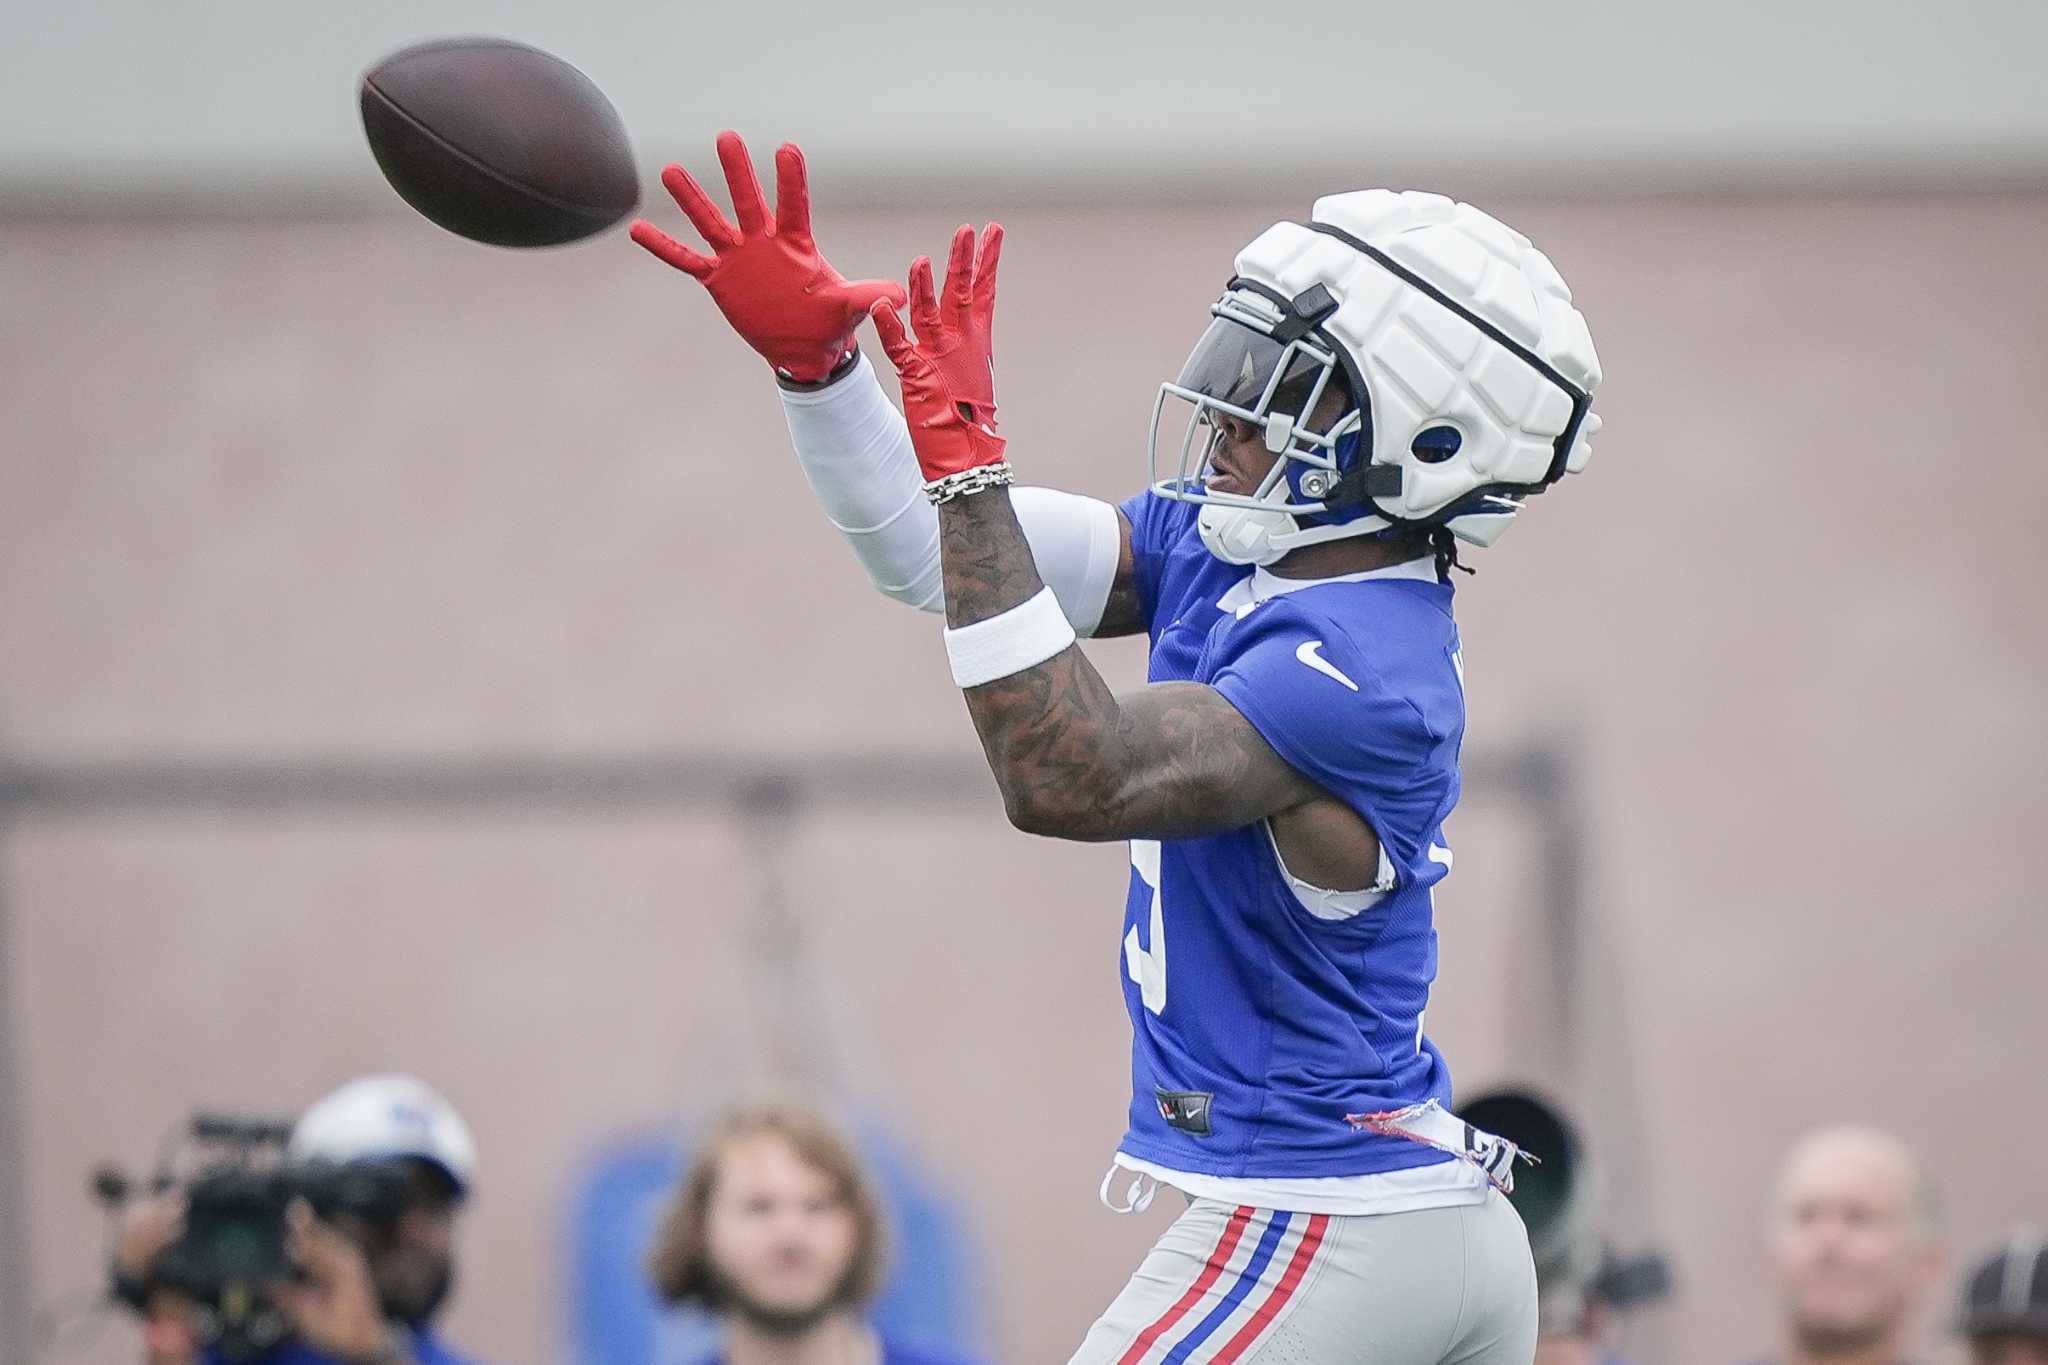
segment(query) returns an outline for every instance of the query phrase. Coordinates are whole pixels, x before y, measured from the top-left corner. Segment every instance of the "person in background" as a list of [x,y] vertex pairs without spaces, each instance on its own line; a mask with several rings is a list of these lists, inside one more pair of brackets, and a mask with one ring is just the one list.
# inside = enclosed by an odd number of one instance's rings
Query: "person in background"
[[1532,1365],[1604,1365],[1605,1359],[1596,1336],[1590,1332],[1539,1333]]
[[1533,1365],[1627,1365],[1624,1360],[1610,1350],[1608,1343],[1617,1330],[1615,1310],[1596,1298],[1589,1298],[1584,1314],[1577,1323],[1560,1330],[1540,1329],[1536,1344]]
[[[474,1178],[475,1146],[470,1130],[450,1104],[422,1081],[403,1075],[377,1075],[352,1080],[310,1107],[295,1125],[286,1151],[289,1160],[394,1164],[404,1175],[404,1204],[387,1220],[340,1214],[323,1221],[301,1202],[287,1212],[287,1248],[300,1274],[267,1290],[291,1326],[291,1338],[257,1358],[253,1365],[467,1365],[435,1336],[433,1324],[454,1285],[454,1224]],[[116,1276],[134,1287],[131,1299],[143,1316],[147,1365],[215,1365],[216,1356],[199,1344],[193,1303],[155,1283],[156,1261],[183,1233],[183,1197],[172,1193],[130,1206],[116,1239]]]
[[2019,1230],[1973,1267],[1964,1280],[1957,1328],[1968,1344],[1971,1365],[2048,1365],[2048,1233],[2036,1226]]
[[865,1320],[864,1311],[881,1288],[885,1265],[885,1230],[877,1197],[849,1144],[822,1116],[794,1106],[761,1105],[738,1109],[719,1122],[687,1171],[658,1229],[647,1267],[654,1289],[668,1304],[700,1308],[717,1318],[724,1333],[718,1365],[964,1365],[958,1358],[920,1353],[883,1337]]
[[201,1356],[196,1317],[198,1307],[186,1294],[154,1281],[153,1270],[161,1254],[182,1235],[184,1204],[181,1195],[165,1194],[129,1202],[121,1216],[114,1241],[113,1266],[118,1296],[139,1315],[143,1336],[143,1365],[198,1365]]
[[1887,1133],[1866,1127],[1837,1126],[1810,1133],[1794,1145],[1782,1166],[1769,1217],[1769,1249],[1783,1314],[1777,1365],[1902,1365],[1908,1334],[1919,1306],[1938,1281],[1942,1268],[1938,1199],[1932,1185],[1902,1141]]

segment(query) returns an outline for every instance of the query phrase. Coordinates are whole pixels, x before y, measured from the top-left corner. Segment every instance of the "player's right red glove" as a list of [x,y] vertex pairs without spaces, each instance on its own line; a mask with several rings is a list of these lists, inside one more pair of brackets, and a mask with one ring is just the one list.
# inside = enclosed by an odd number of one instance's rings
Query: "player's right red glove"
[[716,254],[708,257],[679,243],[644,219],[632,224],[631,238],[658,258],[702,281],[733,328],[785,378],[801,382],[820,382],[854,350],[853,330],[877,300],[903,305],[905,290],[891,281],[847,281],[823,258],[811,236],[807,181],[802,153],[791,143],[777,150],[777,204],[773,225],[747,150],[737,132],[721,132],[716,143],[739,225],[735,229],[685,169],[671,163],[661,175],[664,186]]

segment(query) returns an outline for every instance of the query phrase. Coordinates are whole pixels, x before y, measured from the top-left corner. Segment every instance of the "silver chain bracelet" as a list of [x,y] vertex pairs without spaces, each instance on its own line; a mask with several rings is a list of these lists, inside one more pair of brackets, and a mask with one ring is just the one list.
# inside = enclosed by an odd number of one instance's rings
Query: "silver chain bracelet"
[[1013,481],[1012,467],[1006,460],[956,472],[928,482],[924,485],[925,494],[933,505],[942,505],[957,498],[1008,485]]

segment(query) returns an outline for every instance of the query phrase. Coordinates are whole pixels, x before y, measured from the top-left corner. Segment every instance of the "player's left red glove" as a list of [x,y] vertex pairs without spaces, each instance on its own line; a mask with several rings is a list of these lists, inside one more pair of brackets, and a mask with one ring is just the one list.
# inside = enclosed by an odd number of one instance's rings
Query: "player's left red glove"
[[1002,461],[1005,443],[996,431],[991,335],[997,269],[1003,236],[1001,225],[991,222],[983,233],[978,254],[973,229],[963,224],[953,238],[943,297],[935,293],[930,259],[920,256],[912,265],[909,280],[909,304],[917,335],[912,342],[895,310],[884,300],[870,309],[885,351],[900,376],[905,414],[919,463],[927,482]]

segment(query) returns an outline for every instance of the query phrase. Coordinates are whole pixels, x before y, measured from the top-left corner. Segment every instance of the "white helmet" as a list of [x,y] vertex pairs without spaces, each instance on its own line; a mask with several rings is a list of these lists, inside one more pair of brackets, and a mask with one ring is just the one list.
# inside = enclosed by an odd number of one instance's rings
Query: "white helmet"
[[[1602,376],[1587,325],[1555,267],[1528,239],[1478,209],[1435,194],[1377,189],[1329,196],[1316,201],[1309,224],[1276,223],[1237,255],[1236,272],[1178,380],[1162,386],[1150,431],[1154,489],[1163,496],[1203,504],[1199,531],[1212,554],[1235,564],[1268,564],[1301,545],[1375,532],[1399,525],[1441,526],[1477,546],[1491,545],[1512,519],[1523,498],[1584,467],[1600,423],[1589,402]],[[1203,484],[1217,436],[1215,413],[1262,427],[1268,449],[1281,457],[1253,494],[1208,491]],[[1162,474],[1161,423],[1169,397],[1193,404],[1172,478]],[[1344,395],[1341,403],[1316,414],[1326,392]]]

